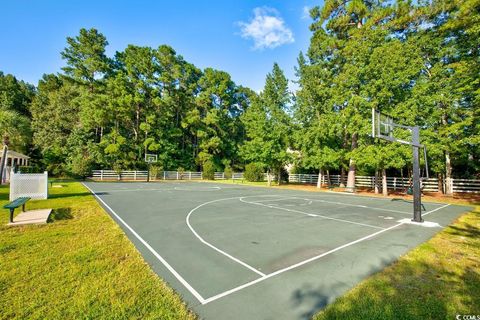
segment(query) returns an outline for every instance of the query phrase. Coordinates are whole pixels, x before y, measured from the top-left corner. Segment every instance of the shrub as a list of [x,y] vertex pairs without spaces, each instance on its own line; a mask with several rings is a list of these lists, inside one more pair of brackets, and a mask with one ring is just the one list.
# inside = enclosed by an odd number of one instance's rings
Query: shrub
[[184,168],[180,166],[180,167],[177,168],[178,175],[180,180],[182,180],[184,176],[185,172],[185,169]]
[[214,180],[215,171],[215,167],[213,162],[211,161],[205,161],[203,165],[203,179],[212,180]]
[[231,167],[230,166],[226,166],[228,167],[225,167],[224,171],[224,175],[225,179],[231,179],[233,174],[233,171]]
[[90,158],[85,158],[81,155],[77,155],[79,156],[74,157],[69,164],[69,174],[75,178],[80,178],[84,180],[84,179],[90,175],[91,175],[93,162]]
[[160,174],[163,170],[163,167],[160,165],[151,165],[150,168],[150,176],[156,179],[157,177],[158,179],[159,172]]
[[264,172],[263,167],[261,164],[257,163],[250,163],[245,166],[244,178],[249,181],[254,182],[259,181],[263,181],[264,179]]

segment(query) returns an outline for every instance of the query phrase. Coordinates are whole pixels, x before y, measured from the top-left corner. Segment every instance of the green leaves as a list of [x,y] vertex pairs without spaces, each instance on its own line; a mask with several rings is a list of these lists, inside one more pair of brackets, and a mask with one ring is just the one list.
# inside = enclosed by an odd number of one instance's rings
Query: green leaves
[[264,90],[258,97],[253,98],[252,103],[242,119],[245,127],[247,139],[241,149],[241,156],[248,162],[253,162],[261,164],[268,169],[279,172],[284,165],[290,160],[291,156],[287,151],[290,144],[290,136],[292,131],[291,120],[289,115],[290,109],[291,96],[288,90],[288,82],[278,65],[274,64],[272,72],[267,75]]

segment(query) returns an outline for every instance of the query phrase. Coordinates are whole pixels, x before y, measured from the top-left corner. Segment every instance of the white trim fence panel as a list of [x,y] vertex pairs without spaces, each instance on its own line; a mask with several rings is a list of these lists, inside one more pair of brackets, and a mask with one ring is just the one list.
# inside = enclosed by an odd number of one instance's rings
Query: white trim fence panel
[[10,175],[10,193],[9,197],[10,201],[12,201],[20,197],[28,197],[34,199],[48,199],[48,171],[40,174],[29,174],[13,173],[13,170]]

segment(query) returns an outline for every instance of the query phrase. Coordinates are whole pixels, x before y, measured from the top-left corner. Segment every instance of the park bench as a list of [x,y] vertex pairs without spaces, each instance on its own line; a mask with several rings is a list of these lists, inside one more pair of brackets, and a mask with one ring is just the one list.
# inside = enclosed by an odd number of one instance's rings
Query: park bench
[[31,199],[28,197],[19,197],[13,201],[3,206],[3,208],[11,210],[10,211],[9,222],[13,224],[13,220],[14,210],[19,207],[22,206],[22,212],[26,211],[25,210],[25,204]]

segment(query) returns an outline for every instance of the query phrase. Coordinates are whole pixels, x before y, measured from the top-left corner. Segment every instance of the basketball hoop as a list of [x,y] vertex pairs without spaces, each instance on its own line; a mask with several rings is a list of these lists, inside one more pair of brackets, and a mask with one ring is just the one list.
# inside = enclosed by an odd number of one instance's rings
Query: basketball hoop
[[155,154],[145,154],[145,161],[147,164],[147,182],[151,181],[150,180],[150,167],[152,163],[156,163],[158,159],[158,156]]
[[[421,214],[422,207],[421,200],[421,192],[420,169],[419,152],[422,147],[425,160],[426,176],[428,179],[428,166],[426,148],[424,145],[420,144],[420,130],[419,126],[407,126],[396,123],[393,118],[385,114],[383,114],[378,110],[372,108],[372,137],[386,140],[392,142],[396,142],[412,146],[413,156],[413,196],[414,200],[413,203],[414,209],[412,221],[419,222],[423,222]],[[411,137],[410,141],[405,140],[395,137],[394,129],[397,128],[407,130],[411,132]]]

